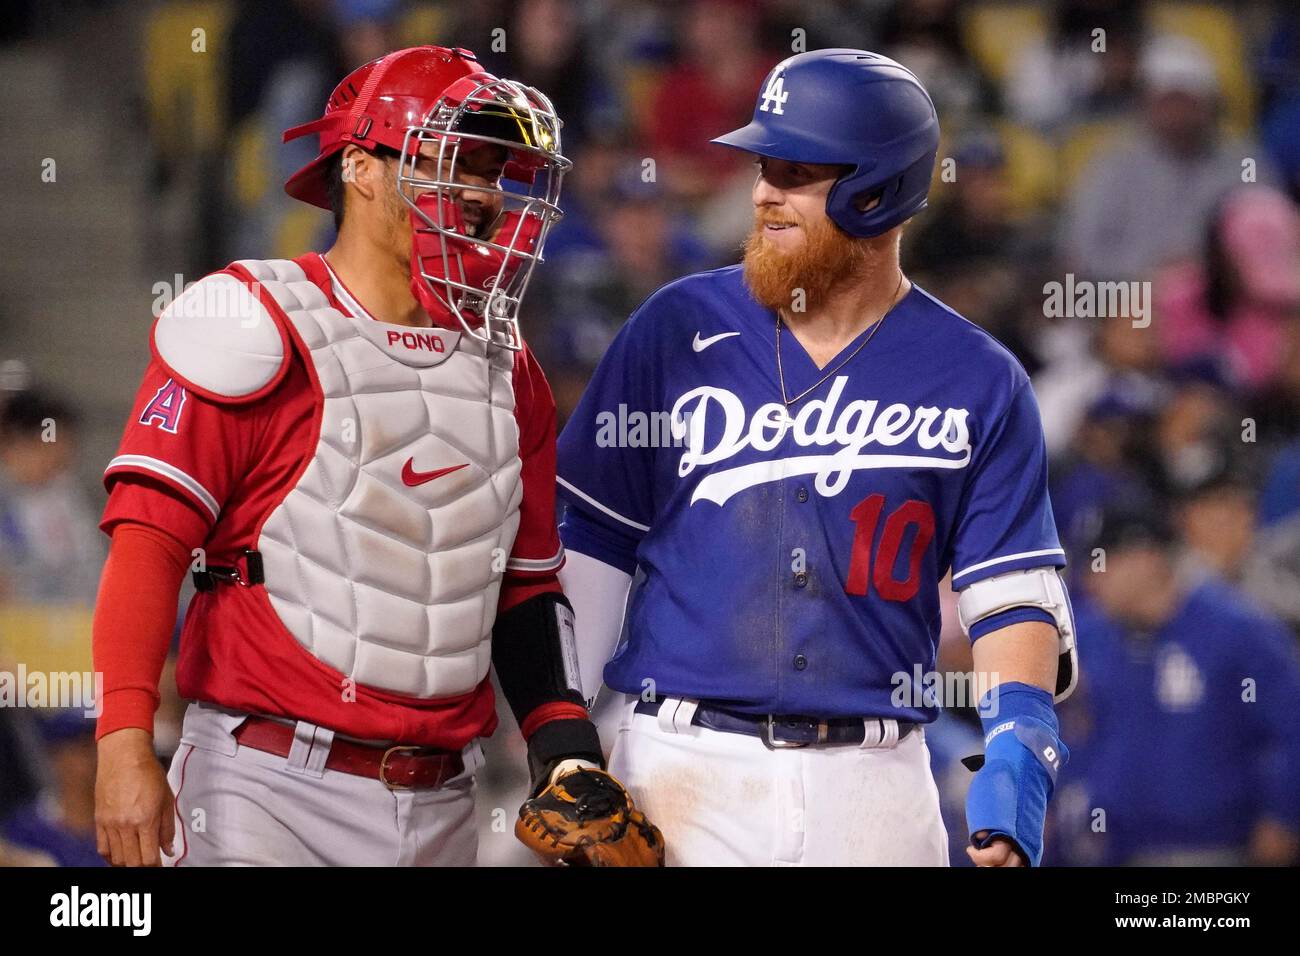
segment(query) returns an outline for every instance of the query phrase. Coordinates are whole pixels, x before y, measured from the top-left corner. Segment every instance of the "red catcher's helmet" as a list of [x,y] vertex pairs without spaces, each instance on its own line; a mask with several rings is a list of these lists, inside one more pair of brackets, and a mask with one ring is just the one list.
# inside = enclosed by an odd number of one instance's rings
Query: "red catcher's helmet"
[[[395,51],[356,69],[335,88],[320,119],[285,131],[284,141],[318,132],[320,153],[286,182],[286,192],[297,199],[329,209],[326,171],[330,157],[351,143],[368,150],[384,145],[400,153],[396,189],[410,211],[414,235],[411,260],[412,292],[437,324],[458,324],[474,338],[515,350],[522,346],[517,323],[522,297],[551,227],[562,216],[558,204],[561,180],[572,164],[560,152],[560,122],[547,98],[536,89],[489,74],[468,50],[426,46]],[[460,154],[489,145],[507,149],[504,177],[510,186],[472,184],[473,192],[495,194],[501,204],[494,223],[483,223],[474,234],[466,229],[458,194],[467,187],[456,171]],[[435,179],[416,175],[418,158],[435,160]]]

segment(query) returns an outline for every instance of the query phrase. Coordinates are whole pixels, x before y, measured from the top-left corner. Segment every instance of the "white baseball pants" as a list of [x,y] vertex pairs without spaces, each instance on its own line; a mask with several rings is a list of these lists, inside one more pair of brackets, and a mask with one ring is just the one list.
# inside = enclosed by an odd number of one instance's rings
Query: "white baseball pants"
[[948,866],[948,842],[922,727],[918,727],[890,748],[842,745],[769,750],[761,738],[673,723],[674,700],[666,700],[659,716],[633,713],[637,697],[626,694],[615,710],[617,723],[609,769],[630,791],[636,803],[664,833],[668,866]]
[[303,722],[297,723],[295,745],[288,759],[238,745],[232,734],[247,715],[202,704],[191,704],[186,713],[180,746],[172,760],[168,779],[176,799],[176,832],[173,857],[163,856],[165,866],[472,866],[476,863],[477,833],[474,811],[474,774],[484,763],[477,740],[464,750],[465,771],[437,790],[389,790],[381,781],[322,768],[334,732]]

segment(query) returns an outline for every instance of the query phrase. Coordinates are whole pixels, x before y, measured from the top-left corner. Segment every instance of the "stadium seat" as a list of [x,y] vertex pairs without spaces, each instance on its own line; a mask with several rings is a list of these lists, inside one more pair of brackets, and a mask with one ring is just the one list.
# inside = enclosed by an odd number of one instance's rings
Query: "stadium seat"
[[[151,134],[157,149],[164,156],[191,155],[215,146],[223,130],[223,115],[221,85],[222,41],[232,16],[230,4],[221,0],[187,0],[160,6],[151,13],[146,25],[144,42],[145,86]],[[205,52],[193,52],[194,30],[202,28],[206,33],[204,38]]]
[[443,42],[439,39],[447,36],[451,26],[446,5],[424,2],[412,4],[399,20],[395,31],[401,46],[412,46]]
[[664,72],[661,68],[650,65],[634,63],[629,64],[623,74],[622,94],[632,128],[644,131],[650,128],[655,95]]
[[1041,209],[1053,203],[1059,196],[1060,162],[1057,149],[1045,138],[1036,131],[1009,121],[999,121],[995,124],[1006,158],[1009,199],[1016,212],[1022,214]]
[[0,669],[12,669],[16,662],[22,662],[28,672],[80,674],[93,670],[92,657],[92,608],[75,606],[13,603],[0,604]]
[[[991,123],[1005,156],[1008,200],[1015,215],[1024,215],[1039,211],[1053,204],[1059,197],[1059,152],[1050,141],[1035,131],[1006,120],[985,119],[980,122]],[[931,185],[930,202],[933,207],[942,204],[952,186],[944,180],[945,160],[953,155],[956,140],[960,138],[954,130],[945,130],[941,135],[938,157]]]
[[253,114],[245,119],[232,130],[230,139],[231,179],[232,197],[240,208],[247,210],[257,206],[263,199],[271,185],[264,130],[264,122],[258,114]]
[[971,5],[965,12],[962,27],[967,47],[985,75],[997,82],[1002,82],[1024,47],[1031,42],[1045,37],[1048,30],[1048,19],[1045,11],[1040,5],[1021,3],[997,3],[986,5]]

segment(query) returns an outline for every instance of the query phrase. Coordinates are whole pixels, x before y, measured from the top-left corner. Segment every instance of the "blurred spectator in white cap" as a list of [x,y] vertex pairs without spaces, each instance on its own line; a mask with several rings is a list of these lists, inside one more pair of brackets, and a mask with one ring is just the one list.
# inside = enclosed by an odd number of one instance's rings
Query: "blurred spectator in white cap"
[[1272,385],[1284,369],[1288,325],[1300,317],[1300,212],[1284,193],[1257,184],[1229,192],[1213,214],[1204,253],[1197,260],[1169,266],[1154,281],[1154,322],[1167,360],[1175,365],[1195,358],[1222,357],[1237,384],[1253,391]]
[[1190,37],[1180,35],[1165,34],[1154,37],[1143,50],[1139,66],[1143,85],[1148,95],[1179,93],[1210,99],[1217,97],[1220,91],[1218,78],[1212,61],[1201,45]]
[[1150,42],[1140,58],[1144,101],[1143,123],[1129,134],[1115,136],[1115,145],[1102,150],[1084,171],[1069,202],[1064,233],[1066,267],[1073,271],[1113,280],[1148,278],[1151,270],[1171,260],[1194,253],[1220,196],[1228,189],[1243,182],[1248,167],[1260,182],[1276,181],[1272,169],[1258,148],[1219,133],[1219,84],[1212,61],[1196,41],[1180,36],[1160,36]]

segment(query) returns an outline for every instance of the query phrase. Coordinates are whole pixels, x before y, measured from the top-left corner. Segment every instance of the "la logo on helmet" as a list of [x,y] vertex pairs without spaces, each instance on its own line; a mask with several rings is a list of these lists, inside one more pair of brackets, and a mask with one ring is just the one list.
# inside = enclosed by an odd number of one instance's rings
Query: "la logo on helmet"
[[776,115],[784,115],[783,106],[790,95],[784,91],[784,73],[778,73],[772,77],[765,89],[760,107],[761,111],[769,111]]

